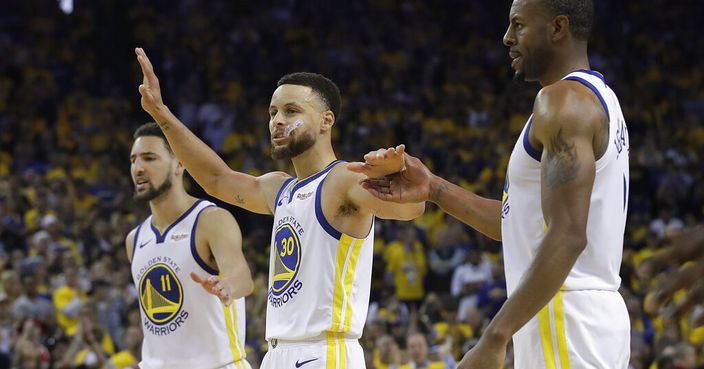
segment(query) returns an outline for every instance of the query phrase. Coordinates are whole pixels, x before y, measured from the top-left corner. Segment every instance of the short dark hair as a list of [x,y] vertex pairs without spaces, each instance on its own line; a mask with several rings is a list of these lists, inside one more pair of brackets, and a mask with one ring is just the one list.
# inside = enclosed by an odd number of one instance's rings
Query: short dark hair
[[143,124],[136,129],[133,135],[133,139],[135,140],[140,137],[150,136],[155,137],[161,138],[167,151],[172,155],[174,154],[164,134],[158,124],[154,122],[149,122]]
[[542,0],[543,5],[555,16],[564,15],[569,19],[570,30],[573,36],[577,39],[585,41],[589,39],[593,25],[594,9],[592,0]]
[[326,105],[328,109],[332,111],[336,118],[339,118],[341,107],[341,95],[338,86],[332,81],[326,77],[320,74],[305,72],[298,72],[294,73],[288,74],[280,78],[276,87],[287,84],[311,87],[314,92],[318,94]]

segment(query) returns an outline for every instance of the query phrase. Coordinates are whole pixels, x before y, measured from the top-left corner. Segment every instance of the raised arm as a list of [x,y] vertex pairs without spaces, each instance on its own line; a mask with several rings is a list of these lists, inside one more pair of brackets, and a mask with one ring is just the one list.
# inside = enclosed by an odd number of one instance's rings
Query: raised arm
[[587,239],[586,229],[592,189],[595,177],[595,155],[593,145],[595,135],[604,124],[605,114],[593,97],[579,87],[571,86],[571,82],[559,82],[543,89],[536,99],[533,114],[532,135],[543,148],[541,160],[541,201],[547,232],[532,262],[514,293],[509,298],[489,325],[477,346],[466,355],[458,368],[499,367],[508,342],[514,334],[549,302],[562,286],[578,257],[586,247]]
[[232,215],[224,209],[214,207],[203,210],[197,225],[196,240],[199,254],[206,254],[211,255],[220,273],[219,276],[205,277],[195,273],[191,273],[191,278],[202,286],[206,291],[219,297],[224,305],[229,305],[234,300],[250,294],[253,288],[251,272],[242,251],[242,236],[238,224]]
[[275,172],[256,177],[243,173],[231,170],[228,166],[217,154],[186,127],[169,109],[164,103],[161,96],[159,82],[152,65],[143,49],[137,48],[135,52],[143,74],[143,82],[139,87],[142,107],[155,121],[162,129],[172,149],[179,160],[198,183],[207,193],[219,199],[256,213],[271,214],[274,200],[279,188],[288,176],[282,172]]
[[[375,170],[375,165],[385,165],[392,167],[385,161],[396,160],[392,157],[384,157],[383,149],[365,155],[365,163],[349,163],[348,168],[353,171],[365,174],[368,178],[363,180],[362,185],[371,195],[378,199],[399,203],[419,202],[430,201],[436,204],[447,213],[489,237],[496,240],[501,240],[501,202],[496,200],[484,198],[451,183],[433,174],[419,159],[408,154],[404,154],[400,172],[382,179],[379,171]],[[376,156],[381,153],[381,157]]]

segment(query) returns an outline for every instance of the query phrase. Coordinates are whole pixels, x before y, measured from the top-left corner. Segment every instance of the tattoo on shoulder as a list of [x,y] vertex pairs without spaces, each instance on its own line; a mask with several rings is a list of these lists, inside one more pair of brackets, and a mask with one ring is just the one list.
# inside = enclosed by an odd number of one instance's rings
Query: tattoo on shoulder
[[542,180],[547,182],[549,188],[556,188],[574,179],[577,175],[580,165],[577,161],[577,155],[574,143],[566,141],[562,133],[561,127],[551,139],[547,151],[546,157],[547,161],[546,166],[542,174]]
[[239,194],[235,196],[235,201],[239,204],[244,204],[245,202],[245,201]]

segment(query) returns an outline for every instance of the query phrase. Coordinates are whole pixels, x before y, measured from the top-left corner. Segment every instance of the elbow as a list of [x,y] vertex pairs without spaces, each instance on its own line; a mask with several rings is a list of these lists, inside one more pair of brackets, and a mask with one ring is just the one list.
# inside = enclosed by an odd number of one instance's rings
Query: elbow
[[254,289],[254,285],[251,276],[247,276],[243,284],[242,285],[242,292],[241,290],[242,296],[240,297],[243,297],[251,295]]
[[562,244],[568,249],[571,250],[574,254],[578,255],[582,253],[586,249],[588,242],[587,236],[584,232],[580,232],[572,231],[574,232],[567,231],[562,233],[563,235],[563,240]]

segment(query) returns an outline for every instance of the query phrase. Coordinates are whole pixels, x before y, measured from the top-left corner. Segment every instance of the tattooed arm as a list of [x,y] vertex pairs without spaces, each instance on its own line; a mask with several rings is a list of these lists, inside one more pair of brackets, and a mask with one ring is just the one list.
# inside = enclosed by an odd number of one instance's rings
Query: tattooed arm
[[519,285],[490,324],[475,349],[469,352],[461,363],[460,368],[477,359],[478,355],[500,355],[513,334],[517,331],[544,307],[559,290],[577,259],[587,244],[586,230],[591,194],[595,176],[595,158],[603,150],[599,147],[595,155],[595,142],[602,142],[605,127],[606,115],[595,95],[585,87],[570,81],[560,81],[543,89],[537,96],[533,111],[533,122],[529,137],[535,147],[542,147],[541,168],[541,194],[543,214],[536,214],[537,218],[542,215],[547,225],[547,232],[530,267],[523,276]]

